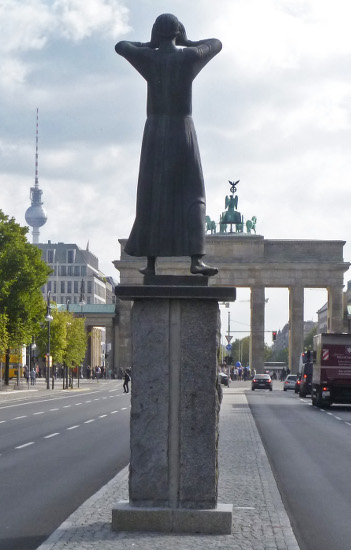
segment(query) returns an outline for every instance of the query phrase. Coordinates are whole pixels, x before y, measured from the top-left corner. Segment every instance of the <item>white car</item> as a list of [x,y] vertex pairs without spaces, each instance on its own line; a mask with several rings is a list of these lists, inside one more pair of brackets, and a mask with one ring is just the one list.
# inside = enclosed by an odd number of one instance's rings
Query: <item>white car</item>
[[297,375],[290,375],[289,374],[284,382],[283,390],[286,391],[292,389],[290,390],[295,390],[295,387],[297,379]]

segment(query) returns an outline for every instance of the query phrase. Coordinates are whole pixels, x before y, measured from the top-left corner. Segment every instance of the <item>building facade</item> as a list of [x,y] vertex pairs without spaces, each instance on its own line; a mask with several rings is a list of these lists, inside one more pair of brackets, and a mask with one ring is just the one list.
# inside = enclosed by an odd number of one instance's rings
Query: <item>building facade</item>
[[115,303],[114,289],[115,283],[111,277],[106,277],[99,269],[98,258],[87,248],[85,251],[75,244],[55,243],[49,242],[45,244],[40,243],[35,245],[42,250],[42,259],[51,267],[52,271],[47,283],[42,289],[43,295],[46,296],[50,290],[52,301],[58,304],[78,304],[83,301],[87,304],[110,304]]

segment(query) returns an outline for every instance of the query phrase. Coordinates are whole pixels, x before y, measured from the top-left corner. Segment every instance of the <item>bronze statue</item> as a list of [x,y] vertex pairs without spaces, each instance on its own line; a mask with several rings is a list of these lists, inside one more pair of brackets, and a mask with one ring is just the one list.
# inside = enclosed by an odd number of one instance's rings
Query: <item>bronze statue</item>
[[205,231],[206,215],[205,192],[200,156],[192,116],[192,82],[202,69],[223,47],[218,39],[188,40],[184,27],[174,15],[163,14],[156,18],[149,43],[122,41],[115,46],[116,52],[126,58],[147,82],[147,119],[144,131],[140,161],[135,222],[125,248],[126,253],[133,256],[147,256],[147,266],[140,271],[144,274],[155,274],[155,264],[157,256],[191,256],[191,273],[211,276],[216,274],[218,270],[203,263],[202,258],[205,253]]

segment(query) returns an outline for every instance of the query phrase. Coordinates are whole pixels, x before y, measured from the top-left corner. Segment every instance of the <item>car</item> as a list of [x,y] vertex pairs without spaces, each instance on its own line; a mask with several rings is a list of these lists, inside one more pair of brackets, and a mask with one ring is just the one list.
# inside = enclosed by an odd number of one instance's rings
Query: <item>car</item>
[[303,366],[301,372],[301,379],[299,387],[299,396],[302,397],[306,397],[306,395],[311,395],[312,393],[312,383],[313,367],[313,363],[309,361],[307,361]]
[[256,389],[268,389],[272,392],[272,380],[270,375],[268,374],[256,374],[254,378],[252,379],[251,390],[253,391]]
[[229,386],[229,380],[228,375],[223,372],[219,372],[218,376],[219,380],[219,381],[222,385]]
[[289,374],[284,382],[283,390],[286,391],[292,389],[290,390],[295,390],[295,388],[298,376],[293,374]]
[[301,382],[301,375],[298,375],[297,378],[295,385],[295,393],[299,393],[300,386]]

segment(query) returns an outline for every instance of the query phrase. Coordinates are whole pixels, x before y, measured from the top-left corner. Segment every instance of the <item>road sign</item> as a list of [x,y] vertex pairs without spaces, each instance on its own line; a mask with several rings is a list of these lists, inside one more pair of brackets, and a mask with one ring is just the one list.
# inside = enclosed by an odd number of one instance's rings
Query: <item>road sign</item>
[[233,337],[234,336],[229,335],[225,335],[225,337],[227,340],[228,344],[230,343]]
[[231,344],[227,344],[226,346],[226,350],[230,351],[232,349],[232,345]]

